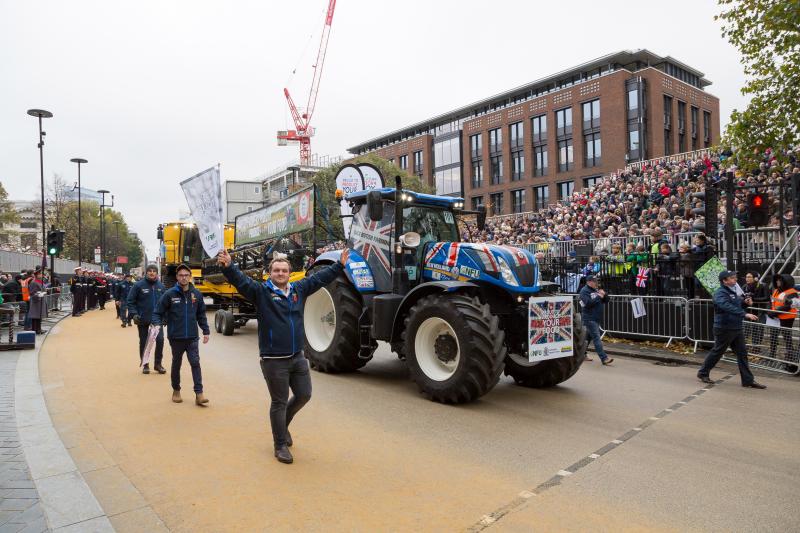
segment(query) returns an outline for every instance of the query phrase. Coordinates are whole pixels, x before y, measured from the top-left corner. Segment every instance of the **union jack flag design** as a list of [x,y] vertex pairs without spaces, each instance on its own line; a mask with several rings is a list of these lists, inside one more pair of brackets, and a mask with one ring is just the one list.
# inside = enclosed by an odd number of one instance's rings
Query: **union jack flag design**
[[531,345],[559,342],[572,342],[572,301],[537,301],[533,300],[530,304],[529,340]]
[[648,280],[649,273],[651,268],[640,268],[636,277],[636,287],[645,287]]
[[365,213],[366,209],[361,209],[355,216],[351,231],[351,236],[354,250],[358,252],[367,262],[371,269],[378,289],[382,290],[391,286],[391,235],[393,227],[390,214],[380,221],[371,221]]

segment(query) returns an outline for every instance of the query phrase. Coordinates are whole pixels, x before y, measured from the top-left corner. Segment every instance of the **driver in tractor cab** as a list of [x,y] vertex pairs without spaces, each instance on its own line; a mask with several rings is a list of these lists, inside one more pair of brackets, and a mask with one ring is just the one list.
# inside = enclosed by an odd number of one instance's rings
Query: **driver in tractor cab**
[[[293,444],[288,425],[300,409],[310,400],[312,387],[308,362],[303,351],[305,337],[303,319],[304,305],[307,297],[332,281],[341,274],[349,256],[349,250],[344,250],[339,261],[314,274],[294,283],[289,282],[292,267],[287,257],[276,254],[269,264],[269,280],[260,283],[245,275],[232,261],[230,254],[224,248],[217,257],[225,278],[256,307],[258,326],[260,365],[271,397],[270,420],[274,440],[275,456],[279,462],[290,464],[294,460],[288,448]],[[289,399],[290,388],[293,396]]]

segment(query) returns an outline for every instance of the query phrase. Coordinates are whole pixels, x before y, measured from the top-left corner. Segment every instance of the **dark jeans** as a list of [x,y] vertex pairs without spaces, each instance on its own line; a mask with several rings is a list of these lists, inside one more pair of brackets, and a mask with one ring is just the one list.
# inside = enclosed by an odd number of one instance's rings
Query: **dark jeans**
[[[160,330],[156,340],[154,359],[154,368],[160,366],[161,366],[163,358],[163,350],[164,340],[163,327],[160,327]],[[149,328],[149,324],[139,324],[137,325],[139,337],[139,346],[140,362],[142,361],[145,347],[147,341]]]
[[199,339],[170,339],[170,345],[172,352],[171,381],[173,390],[181,390],[180,383],[180,373],[183,353],[186,352],[191,369],[194,385],[194,393],[203,393],[202,377],[199,354]]
[[[262,358],[260,363],[263,375],[267,383],[271,398],[270,419],[275,448],[286,444],[288,426],[296,414],[311,398],[312,388],[309,368],[309,364],[302,351],[289,358]],[[290,388],[293,396],[289,399]]]
[[775,358],[778,346],[778,337],[781,333],[785,346],[780,351],[783,355],[783,359],[788,359],[789,355],[793,352],[793,344],[791,331],[795,318],[790,318],[788,319],[779,319],[781,329],[782,328],[789,328],[782,331],[782,332],[776,328],[770,328],[769,349],[769,357]]
[[594,343],[595,350],[602,361],[605,361],[608,357],[602,345],[601,334],[599,325],[596,321],[584,319],[584,326],[586,327],[589,338]]
[[726,350],[730,346],[736,356],[742,384],[748,385],[754,382],[754,377],[749,367],[747,356],[748,354],[744,334],[742,330],[727,330],[714,328],[714,345],[706,358],[702,367],[698,372],[698,376],[704,377],[708,377],[710,372],[717,364]]
[[132,313],[131,313],[126,305],[121,305],[119,309],[119,317],[122,323],[131,324]]

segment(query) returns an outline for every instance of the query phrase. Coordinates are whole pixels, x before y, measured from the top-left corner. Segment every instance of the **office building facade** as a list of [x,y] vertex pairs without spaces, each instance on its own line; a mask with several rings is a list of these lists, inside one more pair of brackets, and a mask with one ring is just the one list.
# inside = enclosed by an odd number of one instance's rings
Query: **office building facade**
[[441,194],[463,196],[470,208],[485,205],[491,214],[506,214],[540,209],[567,197],[574,191],[593,185],[600,177],[623,167],[626,163],[710,147],[720,141],[719,99],[704,90],[710,83],[701,72],[670,57],[660,57],[644,49],[610,54],[559,73],[357,145],[348,150],[355,155],[372,152],[423,178]]

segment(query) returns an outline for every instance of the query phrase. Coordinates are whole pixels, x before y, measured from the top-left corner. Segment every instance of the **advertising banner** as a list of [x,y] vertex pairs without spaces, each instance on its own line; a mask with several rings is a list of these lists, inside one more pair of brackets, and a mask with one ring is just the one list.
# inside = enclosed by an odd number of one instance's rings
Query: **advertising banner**
[[378,169],[372,165],[368,164],[359,164],[358,168],[363,176],[364,190],[369,190],[383,188],[384,186],[384,180]]
[[726,269],[717,256],[714,256],[701,266],[695,273],[695,277],[711,296],[720,287],[719,276],[720,273],[726,270]]
[[274,204],[235,217],[235,246],[276,238],[283,235],[301,232],[313,228],[313,215],[314,209],[313,186],[297,192]]
[[529,298],[529,352],[528,357],[530,362],[534,362],[558,358],[573,356],[573,296],[552,296],[544,298],[534,297]]
[[203,248],[209,257],[215,257],[219,251],[223,249],[224,243],[223,221],[220,176],[219,167],[212,167],[182,182],[181,185],[193,218],[198,227]]
[[343,228],[345,236],[349,236],[352,219],[348,216],[352,214],[348,201],[344,198],[347,194],[365,189],[364,188],[364,178],[359,168],[353,165],[343,165],[335,177],[336,188],[344,193],[340,203],[340,214],[346,217],[342,219]]

